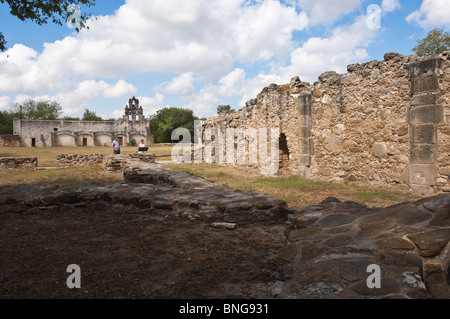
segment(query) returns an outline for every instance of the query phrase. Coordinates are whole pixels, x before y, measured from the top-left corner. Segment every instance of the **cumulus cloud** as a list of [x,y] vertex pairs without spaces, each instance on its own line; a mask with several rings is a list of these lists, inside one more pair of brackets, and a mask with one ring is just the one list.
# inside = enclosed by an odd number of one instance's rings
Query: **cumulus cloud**
[[401,8],[401,5],[399,0],[383,0],[382,3],[382,10],[385,12],[391,12]]
[[162,92],[166,93],[167,94],[181,94],[185,95],[191,93],[195,90],[194,83],[197,79],[194,72],[186,72],[177,77],[173,78],[169,83],[165,85],[161,88]]
[[12,102],[12,99],[8,96],[0,96],[0,111],[9,110],[11,106]]
[[104,81],[86,80],[81,82],[72,90],[65,91],[55,94],[54,99],[64,106],[64,115],[69,115],[71,116],[80,114],[89,104],[98,99],[103,98],[111,98],[109,99],[121,98],[125,99],[136,93],[137,89],[132,85],[120,79],[116,84],[110,84]]
[[300,75],[302,80],[310,82],[315,82],[318,76],[323,72],[331,70],[344,73],[348,64],[363,60],[369,57],[365,47],[369,45],[371,41],[377,33],[377,30],[367,26],[367,16],[363,15],[358,17],[352,25],[338,27],[333,30],[330,37],[313,37],[307,40],[303,45],[292,52],[291,57],[291,64],[286,67],[280,67],[278,72],[285,78],[289,76]]
[[408,23],[414,23],[420,26],[425,29],[429,28],[438,27],[450,27],[450,6],[448,0],[424,0],[419,10],[412,12],[406,19]]
[[310,18],[310,23],[313,25],[321,24],[330,25],[346,14],[350,13],[361,6],[363,0],[344,0],[340,1],[330,0],[323,0],[319,1],[315,0],[298,0],[298,6],[303,10],[307,11]]

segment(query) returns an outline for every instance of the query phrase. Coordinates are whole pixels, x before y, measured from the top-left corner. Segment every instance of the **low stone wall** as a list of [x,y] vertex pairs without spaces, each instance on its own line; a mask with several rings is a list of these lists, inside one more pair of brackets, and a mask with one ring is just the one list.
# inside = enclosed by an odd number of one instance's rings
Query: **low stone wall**
[[151,163],[155,163],[155,156],[152,154],[141,154],[121,155],[121,156],[96,154],[88,155],[66,154],[62,154],[57,156],[56,160],[57,162],[57,167],[77,167],[87,165],[94,165],[98,164],[101,165],[103,164],[108,171],[114,171],[123,169],[123,164],[124,158],[123,156],[138,159],[145,162]]
[[37,167],[38,161],[37,157],[0,157],[0,169],[36,169]]
[[72,154],[73,155],[66,154],[60,154],[62,155],[58,155],[56,159],[57,163],[57,167],[77,167],[87,165],[103,164],[104,155],[99,154],[87,155],[82,155]]

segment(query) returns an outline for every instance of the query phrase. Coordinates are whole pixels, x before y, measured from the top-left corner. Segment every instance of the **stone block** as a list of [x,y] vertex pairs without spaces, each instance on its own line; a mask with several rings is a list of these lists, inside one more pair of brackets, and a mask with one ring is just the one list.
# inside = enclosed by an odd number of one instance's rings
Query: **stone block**
[[333,137],[328,137],[325,141],[324,146],[327,151],[334,154],[335,155],[340,154],[342,151],[342,143],[340,139]]
[[436,166],[432,164],[411,164],[409,167],[409,181],[411,185],[426,185],[431,186],[435,184],[436,168]]
[[372,152],[373,156],[377,157],[378,158],[383,158],[387,156],[388,154],[388,149],[385,143],[375,143],[373,147]]
[[312,114],[312,102],[311,104],[312,99],[312,95],[310,94],[303,94],[298,97],[298,105],[299,115],[304,115],[311,116]]
[[299,125],[303,126],[307,126],[311,127],[313,123],[312,118],[311,116],[307,115],[303,115],[299,116]]
[[411,143],[428,144],[435,144],[437,140],[437,127],[433,124],[425,124],[421,125],[411,125]]
[[435,123],[435,124],[444,122],[445,117],[444,116],[444,108],[440,105],[429,105],[427,106],[417,107],[411,108],[413,109],[408,110],[408,120],[409,124],[420,124]]
[[415,78],[412,80],[411,87],[411,96],[421,93],[426,92],[430,92],[439,90],[439,84],[438,79],[436,75],[431,75],[433,76],[426,76]]
[[300,155],[299,160],[299,165],[302,166],[310,167],[312,164],[312,156],[308,155]]
[[410,162],[413,164],[432,164],[436,162],[437,160],[438,148],[437,144],[411,144],[410,151]]
[[411,106],[433,105],[436,104],[437,99],[437,95],[435,94],[427,94],[423,95],[416,95],[412,98],[411,102]]
[[314,151],[313,148],[312,139],[310,138],[301,138],[299,141],[300,149],[300,153],[305,154],[313,155]]
[[311,127],[309,126],[303,126],[299,127],[300,136],[303,138],[310,138],[311,136]]
[[438,69],[440,69],[442,65],[442,60],[439,58],[431,58],[410,64],[410,76],[413,77],[418,77],[437,73]]

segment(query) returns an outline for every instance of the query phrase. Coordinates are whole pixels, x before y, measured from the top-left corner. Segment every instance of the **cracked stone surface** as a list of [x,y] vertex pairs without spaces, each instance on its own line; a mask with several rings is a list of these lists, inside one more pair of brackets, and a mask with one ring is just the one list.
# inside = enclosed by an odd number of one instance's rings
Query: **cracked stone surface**
[[[286,247],[280,250],[278,258],[279,262],[284,265],[282,273],[284,277],[283,289],[277,292],[277,298],[450,298],[450,243],[450,220],[448,216],[450,209],[450,196],[445,194],[409,203],[404,203],[385,208],[370,207],[352,202],[341,202],[337,199],[331,198],[294,214],[289,215],[285,234],[287,239]],[[369,288],[367,280],[373,274],[367,270],[370,265],[379,265],[381,272],[381,288]]]

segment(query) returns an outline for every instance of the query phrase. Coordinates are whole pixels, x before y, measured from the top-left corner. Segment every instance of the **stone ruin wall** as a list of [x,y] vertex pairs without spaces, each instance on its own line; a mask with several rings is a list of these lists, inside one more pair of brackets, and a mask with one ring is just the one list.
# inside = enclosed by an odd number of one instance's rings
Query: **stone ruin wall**
[[450,191],[450,105],[450,52],[436,57],[422,58],[391,53],[385,55],[384,60],[349,65],[347,74],[323,73],[315,84],[301,82],[297,76],[291,80],[290,84],[280,85],[273,84],[263,89],[256,99],[249,101],[245,107],[237,112],[220,115],[204,120],[203,128],[220,128],[224,133],[226,128],[280,128],[280,169],[282,173],[312,178],[341,181],[345,179],[375,185],[399,185],[423,192]]
[[114,171],[123,169],[123,165],[124,161],[128,158],[135,158],[148,163],[155,163],[155,156],[152,154],[131,154],[121,157],[116,156],[112,155],[94,154],[87,155],[73,154],[59,154],[56,158],[57,167],[62,168],[79,167],[89,165],[103,165],[107,171]]
[[38,164],[38,160],[37,157],[0,157],[0,170],[6,170],[27,169],[36,169]]

